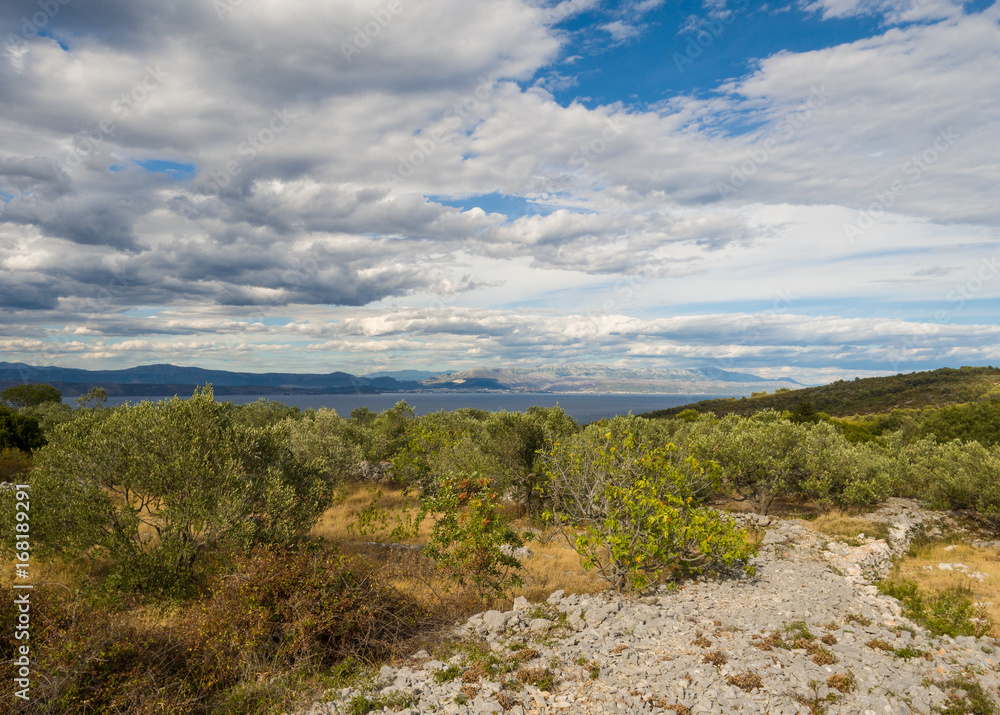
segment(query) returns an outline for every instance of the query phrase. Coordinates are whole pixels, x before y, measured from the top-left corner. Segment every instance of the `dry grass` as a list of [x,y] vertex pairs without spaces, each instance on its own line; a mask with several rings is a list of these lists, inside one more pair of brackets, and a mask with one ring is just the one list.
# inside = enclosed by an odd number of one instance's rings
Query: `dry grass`
[[[975,548],[965,544],[954,544],[938,543],[914,549],[915,555],[903,559],[891,575],[894,580],[904,579],[916,582],[920,590],[937,594],[953,588],[969,589],[972,601],[984,603],[994,625],[990,635],[1000,638],[1000,550]],[[942,570],[937,567],[942,563],[959,563],[967,565],[967,570]],[[981,582],[967,575],[976,572],[988,575]]]
[[[321,516],[310,534],[339,543],[345,553],[367,557],[393,572],[389,580],[393,586],[416,597],[423,603],[436,602],[449,584],[426,561],[411,554],[394,552],[364,544],[375,541],[390,541],[388,534],[361,535],[351,528],[361,512],[370,505],[374,493],[364,485],[350,485],[344,499]],[[527,544],[532,555],[523,562],[524,586],[513,590],[510,597],[523,596],[532,602],[544,601],[552,592],[561,589],[569,593],[592,593],[604,590],[608,587],[596,574],[583,571],[578,553],[562,539],[548,538],[543,534]],[[415,514],[417,501],[414,495],[405,496],[402,489],[383,488],[380,506],[402,514]],[[402,540],[405,543],[419,545],[428,543],[433,520],[426,519],[415,538]],[[527,524],[522,517],[514,521],[514,527],[525,529]],[[478,604],[470,604],[461,604],[470,608]],[[520,515],[512,511],[511,516]]]
[[554,539],[534,541],[527,545],[533,554],[524,561],[524,586],[514,590],[512,596],[523,596],[533,603],[545,600],[554,591],[562,589],[568,594],[587,594],[606,590],[608,586],[595,572],[586,572],[581,565],[579,554],[562,539]]
[[859,545],[858,537],[862,534],[868,537],[881,538],[887,538],[889,530],[888,523],[862,518],[836,508],[819,516],[811,522],[811,527],[815,530],[846,542],[852,545]]
[[[359,534],[353,527],[361,513],[370,505],[375,494],[370,488],[360,484],[348,485],[344,498],[321,515],[309,535],[320,537],[339,542],[345,552],[368,552],[369,548],[363,546],[364,542],[389,540],[388,534]],[[417,511],[417,500],[414,494],[406,495],[402,488],[381,488],[382,495],[378,503],[384,509],[411,516]],[[429,541],[431,523],[426,519],[415,539],[406,540],[406,543],[425,544]],[[388,529],[392,529],[395,523],[390,523]]]
[[[29,562],[30,564],[29,571],[32,583],[49,585],[58,584],[72,591],[76,589],[79,575],[79,569],[66,564],[59,559],[42,559],[32,555]],[[0,569],[0,588],[8,588],[13,585],[15,572],[12,567]]]

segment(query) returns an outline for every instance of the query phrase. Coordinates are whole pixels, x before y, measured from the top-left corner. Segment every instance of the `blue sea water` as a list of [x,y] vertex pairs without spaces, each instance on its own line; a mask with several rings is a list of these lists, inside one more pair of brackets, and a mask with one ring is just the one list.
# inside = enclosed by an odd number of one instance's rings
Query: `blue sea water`
[[[512,393],[452,392],[446,393],[388,393],[368,395],[269,395],[265,398],[303,409],[333,408],[341,415],[347,417],[355,408],[366,407],[373,411],[381,411],[391,407],[401,400],[406,401],[420,415],[442,410],[449,411],[460,408],[469,407],[490,411],[522,412],[535,405],[547,407],[559,405],[579,423],[584,424],[597,420],[630,413],[637,414],[719,397],[719,395],[669,394],[571,393]],[[145,400],[158,401],[164,397],[112,397],[107,402],[108,406]],[[261,395],[228,395],[216,397],[221,401],[230,401],[237,404],[256,401]]]

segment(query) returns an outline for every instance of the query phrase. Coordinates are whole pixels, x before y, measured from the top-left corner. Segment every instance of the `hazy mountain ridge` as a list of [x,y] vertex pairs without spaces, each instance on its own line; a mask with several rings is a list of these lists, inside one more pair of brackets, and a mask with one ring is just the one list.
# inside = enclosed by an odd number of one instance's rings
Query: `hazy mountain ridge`
[[0,362],[0,386],[32,382],[44,382],[53,385],[69,396],[84,393],[91,387],[101,386],[114,396],[147,396],[191,392],[195,386],[211,383],[218,395],[249,394],[275,395],[286,394],[335,394],[424,391],[605,392],[632,393],[731,394],[783,387],[796,388],[802,386],[795,381],[766,379],[747,373],[731,372],[715,368],[628,369],[589,365],[555,365],[532,368],[486,368],[439,374],[420,380],[396,378],[433,373],[407,370],[362,376],[336,371],[328,373],[248,373],[161,364],[141,366],[118,370],[90,370]]
[[629,369],[590,365],[552,365],[535,368],[480,368],[456,372],[420,381],[423,385],[455,388],[492,383],[504,386],[508,389],[525,392],[606,392],[724,394],[753,391],[757,389],[798,388],[801,384],[793,380],[773,380],[746,373],[732,372],[714,368]]

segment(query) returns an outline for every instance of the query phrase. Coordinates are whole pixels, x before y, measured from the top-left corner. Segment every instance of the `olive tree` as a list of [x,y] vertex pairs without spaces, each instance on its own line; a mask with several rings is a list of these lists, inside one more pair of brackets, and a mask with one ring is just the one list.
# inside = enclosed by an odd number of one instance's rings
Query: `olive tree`
[[33,384],[17,385],[4,389],[0,394],[0,402],[10,407],[17,409],[24,407],[32,407],[49,402],[62,403],[62,392],[48,384],[37,383]]
[[177,588],[190,583],[200,556],[219,549],[249,550],[261,543],[285,544],[305,535],[328,504],[333,490],[318,470],[297,459],[289,447],[286,426],[250,427],[233,420],[232,404],[215,402],[210,386],[186,399],[175,398],[157,403],[145,402],[108,411],[91,411],[58,428],[51,443],[39,452],[30,478],[34,535],[41,546],[69,558],[86,556],[111,559],[114,581],[120,588]]
[[363,460],[363,453],[360,447],[352,441],[348,432],[348,421],[340,417],[334,409],[323,408],[317,411],[311,410],[299,418],[290,417],[286,419],[285,425],[289,432],[291,448],[298,457],[320,468],[331,483],[341,483],[356,473],[360,464]]
[[725,483],[738,499],[747,501],[758,514],[766,515],[776,498],[797,492],[807,467],[803,445],[809,430],[806,426],[790,422],[773,410],[764,410],[748,418],[730,415],[718,420],[695,421],[687,437],[692,450],[699,458],[715,460],[720,466]]

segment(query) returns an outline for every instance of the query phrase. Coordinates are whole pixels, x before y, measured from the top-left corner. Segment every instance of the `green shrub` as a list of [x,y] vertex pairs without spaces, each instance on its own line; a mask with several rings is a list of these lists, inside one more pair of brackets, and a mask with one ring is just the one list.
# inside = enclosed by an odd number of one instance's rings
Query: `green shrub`
[[973,636],[978,637],[988,634],[992,627],[987,614],[974,606],[969,591],[957,588],[952,588],[935,595],[929,595],[920,591],[916,583],[911,581],[902,581],[896,582],[887,580],[879,583],[878,587],[880,591],[899,600],[905,616],[923,626],[936,635],[963,636]]
[[526,538],[530,538],[530,533],[520,533],[504,522],[499,513],[498,494],[493,490],[491,480],[474,473],[458,473],[441,480],[435,493],[424,498],[421,517],[428,513],[434,520],[430,542],[425,549],[425,554],[446,570],[455,582],[463,586],[471,584],[482,601],[503,597],[509,589],[523,585],[523,580],[518,573],[522,564],[509,551],[522,547]]
[[742,499],[748,501],[758,514],[767,514],[774,500],[779,497],[793,494],[799,491],[807,468],[805,452],[803,448],[808,432],[807,426],[792,423],[773,410],[764,410],[748,418],[730,415],[718,420],[707,420],[696,423],[687,438],[691,450],[699,459],[716,461],[720,465],[725,485]]
[[348,428],[348,421],[340,417],[335,410],[323,408],[317,411],[312,411],[299,418],[290,417],[285,420],[285,426],[288,431],[291,449],[299,459],[317,466],[331,483],[338,485],[354,475],[363,459],[363,450],[351,440]]
[[[216,403],[209,388],[184,401],[176,398],[155,404],[148,402],[106,411],[91,411],[60,427],[52,443],[38,453],[30,477],[35,547],[68,558],[111,559],[110,589],[182,591],[194,583],[198,559],[221,547],[247,551],[262,543],[288,543],[305,535],[331,501],[332,489],[317,471],[294,457],[287,445],[287,432],[280,426],[256,429],[233,423],[230,403]],[[0,527],[4,527],[12,512],[0,513]]]
[[820,423],[810,427],[801,446],[804,458],[804,468],[798,491],[805,496],[827,502],[835,503],[843,507],[872,506],[881,502],[891,495],[893,487],[893,464],[886,450],[878,445],[869,443],[852,443],[845,439],[838,429],[829,424]]
[[613,587],[621,591],[640,590],[666,576],[678,579],[715,567],[736,564],[754,553],[745,533],[713,510],[698,506],[696,498],[703,484],[718,480],[713,470],[705,470],[692,458],[681,458],[672,444],[662,447],[637,439],[631,429],[640,418],[629,417],[589,426],[581,433],[555,445],[545,461],[547,503],[551,509],[546,515],[580,553],[584,568],[595,568]]
[[7,407],[0,405],[0,449],[14,449],[30,453],[42,447],[46,442],[39,419],[32,416],[20,414]]

